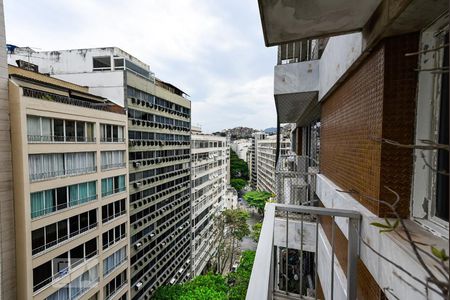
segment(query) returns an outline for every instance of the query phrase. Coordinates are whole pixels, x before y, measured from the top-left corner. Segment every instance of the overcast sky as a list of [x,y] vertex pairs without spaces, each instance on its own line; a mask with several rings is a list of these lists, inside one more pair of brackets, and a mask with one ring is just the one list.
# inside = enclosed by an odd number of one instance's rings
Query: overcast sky
[[259,129],[275,126],[276,116],[273,98],[273,67],[276,61],[276,48],[265,48],[256,0],[4,0],[7,42],[19,46],[29,46],[37,50],[55,50],[112,46],[117,46],[149,64],[156,76],[177,86],[189,94],[192,102],[192,123],[201,125],[204,131],[209,132],[242,125]]

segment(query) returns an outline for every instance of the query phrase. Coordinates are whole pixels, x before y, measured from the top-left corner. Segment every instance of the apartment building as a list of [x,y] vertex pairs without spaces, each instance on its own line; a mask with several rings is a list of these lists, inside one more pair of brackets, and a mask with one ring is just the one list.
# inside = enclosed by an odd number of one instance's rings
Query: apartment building
[[59,51],[36,52],[26,48],[16,48],[7,55],[11,64],[16,64],[16,60],[25,58],[32,63],[39,65],[39,69],[53,77],[89,87],[89,91],[97,95],[105,97],[126,108],[128,115],[128,146],[130,213],[130,249],[131,273],[130,277],[131,299],[149,299],[156,288],[170,283],[181,282],[188,279],[191,252],[190,233],[190,125],[191,105],[184,92],[172,85],[156,78],[148,65],[122,50],[115,47],[108,48],[78,49]]
[[218,229],[215,225],[215,219],[220,212],[226,208],[226,200],[228,169],[229,146],[226,137],[222,137],[217,135],[203,134],[198,130],[193,130],[191,138],[192,144],[191,182],[192,190],[192,271],[194,276],[200,275],[205,271],[208,264],[211,266],[214,262],[218,244]]
[[[256,141],[257,145],[257,154],[256,152],[257,160],[257,189],[263,191],[272,192],[270,193],[275,194],[276,187],[275,184],[276,161],[277,143],[277,138],[276,134],[271,136],[266,136]],[[281,136],[280,143],[280,155],[284,156],[288,155],[291,148],[290,139]]]
[[[1,107],[0,112],[0,146],[0,216],[0,299],[16,299],[16,294],[15,238],[14,219],[13,183],[12,164],[12,150],[10,136],[10,121],[8,91],[8,69],[6,56],[2,55],[0,58],[0,103]],[[5,26],[3,8],[3,0],[0,0],[0,48],[6,49]]]
[[[448,164],[448,150],[436,149],[433,144],[448,145],[448,90],[449,36],[448,1],[432,1],[417,0],[400,3],[389,1],[326,1],[311,3],[304,1],[274,3],[260,0],[259,5],[266,46],[278,46],[278,63],[275,67],[274,97],[279,123],[295,123],[293,144],[296,155],[282,161],[280,157],[278,175],[282,178],[301,178],[310,173],[311,166],[320,168],[313,180],[304,182],[315,193],[307,195],[314,205],[268,204],[246,299],[297,298],[301,295],[329,299],[447,299],[448,292],[448,262],[439,266],[431,253],[431,246],[448,252],[449,209]],[[393,206],[415,242],[413,247],[406,237],[403,225],[383,234],[370,223],[377,222],[389,226],[384,218],[392,218],[394,214],[386,203]],[[284,184],[285,196],[277,201],[291,204],[296,196],[289,184]],[[421,145],[419,148],[401,145]]]
[[251,140],[247,139],[240,139],[232,142],[230,145],[231,150],[232,150],[237,154],[239,158],[247,162],[247,151],[248,153],[250,146],[251,148]]
[[252,134],[251,143],[251,144],[248,151],[248,157],[247,161],[249,168],[249,175],[250,179],[249,181],[252,186],[256,188],[257,184],[257,170],[258,164],[257,159],[258,145],[257,141],[265,138],[266,134],[262,132],[257,132]]
[[[86,88],[32,71],[9,66],[9,94],[13,156],[17,281],[17,299],[126,299],[129,294],[129,225],[126,134],[127,130],[127,118],[124,109],[102,97],[90,94]],[[18,62],[29,68],[38,68],[26,62]]]

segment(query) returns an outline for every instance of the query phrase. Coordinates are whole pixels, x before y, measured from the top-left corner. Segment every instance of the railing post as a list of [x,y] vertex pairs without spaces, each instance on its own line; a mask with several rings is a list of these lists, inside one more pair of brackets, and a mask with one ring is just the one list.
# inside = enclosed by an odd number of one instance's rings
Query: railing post
[[348,255],[347,278],[347,299],[351,300],[356,299],[357,293],[357,275],[358,251],[358,246],[359,224],[359,219],[355,218],[349,218],[348,231]]

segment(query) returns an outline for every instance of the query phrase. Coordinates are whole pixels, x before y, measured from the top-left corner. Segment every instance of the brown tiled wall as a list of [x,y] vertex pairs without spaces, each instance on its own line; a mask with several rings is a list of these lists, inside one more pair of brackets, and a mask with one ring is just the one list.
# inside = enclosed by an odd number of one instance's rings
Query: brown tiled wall
[[[412,143],[417,75],[414,70],[417,66],[417,57],[405,57],[404,53],[418,51],[418,33],[384,39],[361,64],[322,105],[321,118],[321,172],[343,189],[348,190],[353,189],[364,195],[390,201],[393,196],[387,194],[383,186],[387,185],[401,194],[400,214],[408,216],[412,166],[412,151],[378,143],[375,138],[384,137],[404,143]],[[359,195],[358,200],[366,207],[377,215],[383,215],[385,210],[377,203]]]

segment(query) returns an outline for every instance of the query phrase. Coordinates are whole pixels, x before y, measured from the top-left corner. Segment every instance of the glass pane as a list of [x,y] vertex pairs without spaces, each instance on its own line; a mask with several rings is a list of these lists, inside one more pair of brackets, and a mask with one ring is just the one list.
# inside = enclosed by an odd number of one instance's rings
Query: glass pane
[[104,56],[102,57],[94,57],[93,60],[93,68],[96,69],[110,69],[111,67],[111,60],[110,56]]
[[56,224],[52,224],[45,227],[46,244],[48,248],[49,247],[55,244],[56,242],[57,237]]
[[42,228],[32,231],[32,254],[35,254],[43,250],[42,246],[43,247],[45,243],[44,234],[44,228]]
[[66,137],[66,141],[70,142],[74,142],[75,140],[75,121],[67,120],[65,122]]
[[51,120],[52,119],[43,117],[41,118],[42,132],[42,140],[45,141],[52,141],[52,127]]
[[78,185],[73,185],[69,187],[69,191],[70,205],[71,206],[77,205],[79,203],[78,190]]
[[57,189],[57,204],[58,210],[63,209],[67,207],[67,191],[66,187],[62,187]]
[[77,141],[80,142],[84,142],[86,141],[85,136],[85,122],[76,121],[76,125]]
[[32,218],[34,218],[42,215],[45,213],[44,206],[44,192],[35,192],[37,193],[33,193],[30,195],[31,205],[31,214]]
[[54,141],[64,141],[64,131],[63,120],[58,119],[54,119],[53,122]]

